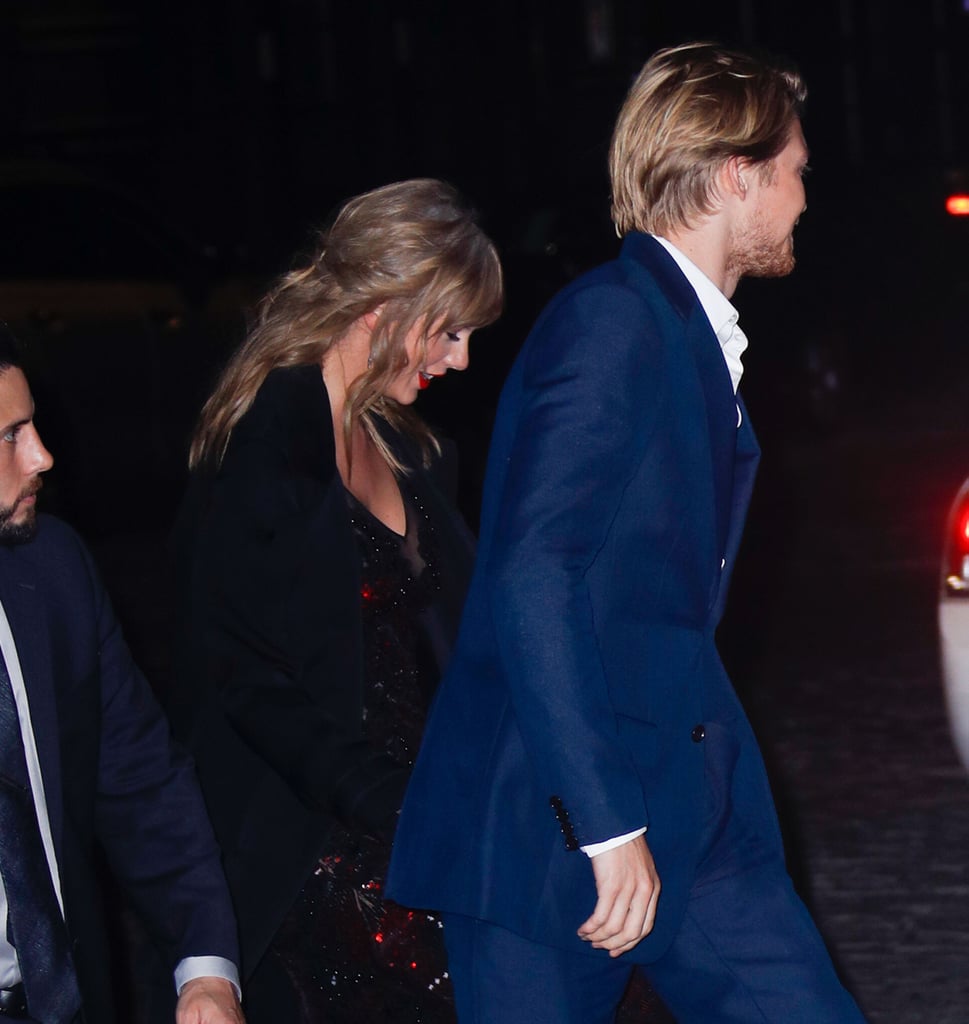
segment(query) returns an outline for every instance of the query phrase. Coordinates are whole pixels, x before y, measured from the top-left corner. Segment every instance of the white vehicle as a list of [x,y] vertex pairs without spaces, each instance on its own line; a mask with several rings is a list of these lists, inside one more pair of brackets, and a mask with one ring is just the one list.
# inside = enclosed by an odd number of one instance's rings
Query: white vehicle
[[951,508],[946,529],[939,604],[939,620],[942,673],[951,732],[956,750],[964,766],[969,770],[969,478],[961,488]]

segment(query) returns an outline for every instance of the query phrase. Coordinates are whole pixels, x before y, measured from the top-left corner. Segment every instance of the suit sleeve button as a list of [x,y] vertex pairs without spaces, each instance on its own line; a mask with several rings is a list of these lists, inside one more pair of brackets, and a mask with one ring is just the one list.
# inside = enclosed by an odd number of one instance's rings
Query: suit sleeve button
[[705,737],[705,729],[702,724],[698,724],[693,729],[691,733],[691,738],[694,743],[699,743],[703,741]]

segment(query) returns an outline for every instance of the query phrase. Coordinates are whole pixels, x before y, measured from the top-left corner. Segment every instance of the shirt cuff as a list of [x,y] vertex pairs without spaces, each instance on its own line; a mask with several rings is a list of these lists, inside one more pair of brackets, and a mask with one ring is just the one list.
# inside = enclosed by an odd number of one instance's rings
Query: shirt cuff
[[644,827],[637,830],[597,843],[582,846],[579,848],[591,858],[599,854],[618,847],[625,844],[646,833],[648,828]]
[[176,967],[174,974],[176,991],[179,996],[183,987],[189,982],[198,978],[209,977],[221,978],[230,982],[236,990],[237,998],[241,1001],[242,995],[238,968],[231,960],[218,956],[190,956],[181,960]]

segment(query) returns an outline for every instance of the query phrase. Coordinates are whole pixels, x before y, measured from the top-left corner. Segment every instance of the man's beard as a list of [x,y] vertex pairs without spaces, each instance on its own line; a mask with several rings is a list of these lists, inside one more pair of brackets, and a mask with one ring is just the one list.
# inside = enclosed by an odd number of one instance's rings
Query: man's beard
[[747,229],[742,236],[738,238],[728,261],[728,269],[737,272],[737,279],[744,277],[757,277],[766,278],[788,276],[795,267],[795,259],[791,234],[779,241],[771,229],[771,225],[761,219],[757,219]]
[[33,538],[37,530],[36,510],[35,506],[29,508],[23,518],[15,522],[12,520],[20,504],[24,499],[37,494],[43,484],[39,477],[34,483],[24,490],[12,506],[0,506],[0,543],[7,545],[15,545],[25,543]]

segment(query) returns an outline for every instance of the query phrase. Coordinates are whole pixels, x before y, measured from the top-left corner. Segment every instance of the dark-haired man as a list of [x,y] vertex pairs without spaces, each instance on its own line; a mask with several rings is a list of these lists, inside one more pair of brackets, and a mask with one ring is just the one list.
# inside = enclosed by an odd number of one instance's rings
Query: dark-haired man
[[175,973],[178,1024],[240,1024],[235,922],[216,847],[189,760],[171,745],[167,725],[145,681],[133,664],[86,549],[75,534],[58,520],[36,514],[37,495],[52,461],[34,426],[32,397],[9,331],[0,330],[0,1016],[46,1024],[110,1024],[113,1019],[109,960],[93,865],[95,842],[101,843],[113,869]]

